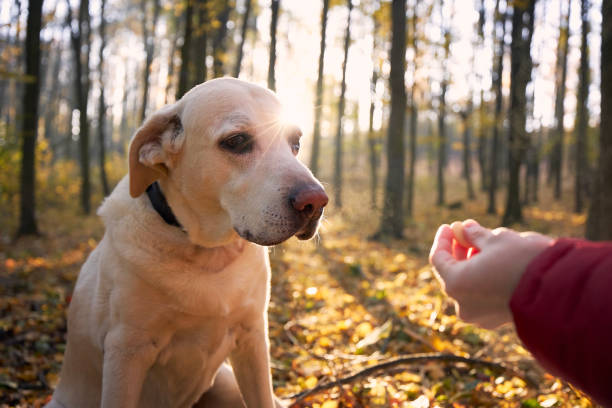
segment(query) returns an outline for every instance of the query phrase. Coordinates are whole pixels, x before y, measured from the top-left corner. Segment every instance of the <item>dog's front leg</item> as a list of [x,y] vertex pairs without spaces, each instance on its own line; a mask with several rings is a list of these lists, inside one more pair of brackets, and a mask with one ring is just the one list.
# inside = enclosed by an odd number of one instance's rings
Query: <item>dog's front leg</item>
[[241,336],[237,339],[237,346],[230,356],[230,360],[241,392],[244,400],[248,408],[272,408],[275,406],[271,380],[269,360],[269,346],[266,327],[267,323],[264,319],[260,319],[256,322],[250,322],[248,327],[242,327],[243,331]]
[[154,363],[159,352],[161,340],[148,335],[142,331],[122,325],[112,329],[107,335],[104,341],[103,376],[101,408],[133,408],[138,406],[144,380],[148,370]]

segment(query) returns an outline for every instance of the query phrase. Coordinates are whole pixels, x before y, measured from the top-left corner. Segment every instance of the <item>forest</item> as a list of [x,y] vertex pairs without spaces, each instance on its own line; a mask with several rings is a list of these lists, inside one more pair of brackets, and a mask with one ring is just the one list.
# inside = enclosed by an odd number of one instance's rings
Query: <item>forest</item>
[[461,321],[438,283],[427,258],[438,225],[472,217],[487,227],[505,226],[556,236],[612,242],[612,4],[605,0],[0,0],[0,407],[40,407],[48,402],[58,379],[66,343],[66,312],[80,267],[105,232],[96,210],[128,171],[127,153],[132,135],[149,115],[176,101],[197,84],[219,77],[236,77],[275,90],[289,118],[303,129],[299,158],[323,184],[330,198],[318,236],[307,243],[293,239],[270,249],[272,279],[269,324],[272,377],[276,395],[292,408],[484,406],[520,407],[597,406],[584,392],[543,369],[522,345],[512,326],[489,331]]

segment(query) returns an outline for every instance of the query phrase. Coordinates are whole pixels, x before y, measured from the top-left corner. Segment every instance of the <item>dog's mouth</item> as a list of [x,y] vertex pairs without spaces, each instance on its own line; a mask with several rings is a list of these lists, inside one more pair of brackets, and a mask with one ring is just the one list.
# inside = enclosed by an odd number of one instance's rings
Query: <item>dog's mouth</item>
[[306,218],[296,217],[291,227],[284,225],[280,229],[265,231],[259,233],[255,233],[246,227],[246,229],[234,227],[235,231],[245,240],[264,246],[272,246],[277,245],[285,241],[294,236],[301,240],[307,240],[312,238],[316,233],[319,225],[319,221],[323,213],[322,208]]

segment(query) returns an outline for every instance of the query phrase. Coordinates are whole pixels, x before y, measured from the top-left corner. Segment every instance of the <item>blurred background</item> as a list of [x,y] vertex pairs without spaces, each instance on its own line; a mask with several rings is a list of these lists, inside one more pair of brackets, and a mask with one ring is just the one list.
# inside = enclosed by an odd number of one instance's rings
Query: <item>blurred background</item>
[[[427,267],[427,252],[438,224],[472,217],[491,227],[503,224],[552,234],[612,240],[612,79],[608,73],[612,50],[609,0],[27,0],[0,0],[0,321],[0,390],[9,393],[0,403],[25,406],[41,402],[54,386],[63,352],[64,312],[80,265],[104,232],[94,210],[127,171],[126,153],[131,136],[147,116],[200,83],[216,77],[233,76],[274,89],[285,106],[286,115],[305,132],[299,156],[324,184],[332,200],[316,244],[290,242],[272,250],[274,285],[271,307],[275,385],[286,395],[315,385],[321,378],[333,378],[350,369],[351,355],[375,352],[381,356],[428,351],[492,357],[538,373],[536,379],[502,376],[491,370],[413,371],[392,389],[361,385],[376,394],[331,394],[301,403],[328,406],[393,406],[422,397],[433,404],[440,395],[459,404],[590,405],[588,399],[562,381],[537,370],[512,333],[482,331],[459,322]],[[396,405],[384,396],[403,391]]]

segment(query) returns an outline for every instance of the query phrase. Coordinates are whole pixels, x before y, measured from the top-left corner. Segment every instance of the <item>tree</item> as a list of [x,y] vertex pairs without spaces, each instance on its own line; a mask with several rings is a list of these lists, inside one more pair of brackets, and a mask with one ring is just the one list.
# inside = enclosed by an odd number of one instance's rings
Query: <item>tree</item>
[[581,52],[579,72],[579,86],[577,98],[576,133],[576,141],[575,182],[575,202],[574,211],[578,213],[582,212],[584,204],[584,192],[586,188],[586,176],[587,170],[586,151],[588,120],[588,110],[587,106],[590,81],[588,55],[588,34],[590,30],[588,16],[589,4],[588,0],[581,0],[581,19],[582,23],[581,38]]
[[38,105],[40,89],[40,35],[42,24],[42,10],[43,0],[30,0],[28,4],[28,13],[25,44],[26,75],[28,79],[25,85],[22,115],[22,125],[21,129],[23,137],[20,182],[20,218],[17,236],[32,235],[38,235],[38,229],[35,216],[35,185],[36,163],[35,151],[38,128]]
[[524,3],[515,2],[513,7],[512,28],[511,59],[511,73],[509,127],[508,138],[509,146],[508,167],[509,175],[506,207],[502,224],[507,225],[522,221],[522,211],[520,197],[520,168],[523,161],[528,144],[528,138],[526,132],[526,87],[531,78],[532,62],[530,51],[533,32],[535,0],[529,0]]
[[189,76],[191,61],[190,57],[191,47],[191,42],[193,18],[193,0],[187,0],[187,5],[184,16],[185,22],[183,41],[181,48],[181,67],[179,73],[179,81],[176,94],[176,100],[178,100],[187,92],[189,85]]
[[[106,22],[104,13],[106,0],[101,0],[100,11],[100,34],[99,63],[98,69],[99,71],[99,79],[100,91],[98,109],[98,129],[99,150],[100,170],[101,184],[103,189],[103,193],[106,197],[110,193],[110,189],[105,168],[105,157],[106,153],[105,138],[105,121],[106,111],[103,75],[104,71],[104,51],[106,44],[106,31],[105,33]],[[146,103],[143,103],[143,113],[146,106]],[[148,82],[148,77],[144,79]],[[146,101],[146,93],[144,96]]]
[[[442,206],[445,202],[445,187],[444,174],[446,166],[447,156],[447,139],[445,123],[446,111],[446,94],[448,87],[448,73],[447,64],[449,63],[450,43],[451,36],[449,27],[445,26],[445,21],[442,22],[443,40],[443,50],[444,52],[442,62],[442,78],[440,86],[441,90],[439,100],[438,123],[438,156],[437,177],[438,195],[437,204]],[[443,15],[442,9],[443,5],[443,1],[440,2],[441,15]]]
[[474,200],[475,196],[472,179],[471,171],[471,129],[470,124],[473,108],[471,98],[467,109],[461,112],[460,115],[462,122],[463,161],[463,176],[466,182],[467,194],[469,200]]
[[208,0],[196,0],[195,4],[197,11],[194,16],[197,17],[197,23],[193,32],[194,37],[191,51],[192,55],[190,59],[192,62],[189,67],[188,76],[189,76],[188,87],[189,89],[198,84],[205,82],[207,78],[207,67],[206,63],[209,17]]
[[172,13],[173,17],[172,20],[168,19],[168,24],[170,25],[173,35],[171,39],[171,43],[168,60],[168,70],[166,86],[165,90],[164,103],[168,104],[170,100],[170,92],[173,85],[174,72],[175,68],[175,58],[177,43],[179,38],[181,22],[181,20],[174,12]]
[[403,228],[404,224],[403,209],[404,163],[405,159],[404,144],[404,127],[407,98],[404,82],[406,46],[406,0],[392,0],[392,42],[390,54],[390,60],[391,66],[389,83],[391,91],[391,109],[387,137],[387,172],[382,217],[379,236],[391,236],[399,238],[403,235]]
[[[482,192],[487,191],[488,187],[488,183],[487,156],[486,152],[487,144],[487,138],[485,130],[487,119],[487,106],[484,99],[484,86],[480,86],[480,104],[478,110],[478,115],[479,121],[477,139],[477,155],[480,173],[480,188]],[[484,28],[486,15],[485,0],[481,0],[480,9],[479,8],[478,33],[479,43],[480,47],[484,48],[485,42]],[[482,78],[478,77],[480,81]]]
[[213,59],[213,77],[220,77],[224,75],[224,68],[223,68],[226,51],[227,24],[233,5],[231,0],[225,0],[223,7],[217,16],[218,26],[213,39],[212,49]]
[[321,16],[321,28],[320,49],[318,65],[318,74],[316,86],[316,91],[314,113],[314,120],[313,137],[310,167],[313,174],[317,175],[319,171],[318,165],[319,163],[319,157],[321,133],[321,121],[323,98],[324,66],[324,60],[326,45],[326,33],[329,5],[329,0],[323,0],[323,6]]
[[84,213],[89,214],[91,210],[91,201],[89,142],[89,123],[87,115],[87,111],[89,95],[89,56],[91,40],[91,36],[89,6],[89,0],[81,0],[78,15],[76,30],[72,29],[72,22],[70,2],[67,0],[68,9],[67,20],[70,28],[71,42],[73,50],[75,67],[75,82],[76,100],[79,111],[79,142],[81,177],[81,203]]
[[601,29],[602,33],[600,70],[601,74],[601,113],[599,143],[599,154],[598,167],[595,175],[594,192],[589,211],[586,229],[586,237],[591,240],[612,240],[612,183],[609,182],[612,178],[612,71],[610,67],[612,63],[612,3],[608,1],[602,1],[602,24]]
[[342,167],[343,135],[343,124],[345,104],[346,78],[346,70],[348,59],[348,53],[350,42],[351,14],[353,6],[352,0],[347,0],[348,11],[347,22],[344,43],[344,57],[342,65],[342,73],[341,88],[338,105],[338,116],[335,141],[334,177],[334,186],[335,204],[338,208],[342,208]]
[[413,81],[410,92],[410,117],[409,140],[409,148],[408,175],[406,187],[407,192],[406,199],[406,216],[413,217],[414,195],[414,185],[416,164],[417,144],[418,110],[418,106],[416,98],[416,91],[417,83],[416,79],[417,73],[417,56],[418,54],[417,39],[418,34],[417,29],[417,20],[418,22],[417,9],[418,1],[415,0],[413,4],[412,27],[412,32],[410,38],[413,51],[413,62],[412,67],[413,71],[412,75]]
[[274,91],[276,90],[275,70],[276,52],[276,45],[277,39],[276,39],[278,20],[279,11],[280,5],[280,0],[271,0],[271,12],[270,35],[269,65],[268,66],[268,77],[267,82],[268,88]]
[[498,164],[500,143],[499,139],[500,128],[502,124],[502,108],[503,104],[502,83],[504,53],[505,49],[506,17],[507,10],[502,13],[499,12],[500,4],[500,0],[496,0],[495,13],[494,38],[497,38],[497,44],[494,55],[493,74],[493,85],[495,96],[495,104],[494,115],[493,134],[489,159],[489,196],[487,213],[492,214],[497,214],[496,196],[498,185]]
[[140,113],[140,121],[143,122],[146,116],[146,112],[150,85],[149,80],[155,47],[155,31],[160,10],[160,0],[153,0],[153,14],[150,27],[147,9],[148,0],[141,0],[143,42],[146,56],[145,60],[145,64],[143,72],[143,89]]
[[555,120],[556,124],[553,139],[553,144],[550,165],[550,174],[554,179],[554,195],[555,199],[560,199],[562,192],[563,149],[564,135],[564,101],[566,90],[567,60],[569,45],[569,23],[571,11],[571,0],[568,0],[568,8],[564,17],[563,13],[563,9],[560,5],[560,19],[559,36],[557,52],[556,77],[555,88],[556,86],[555,99]]
[[[243,50],[246,38],[252,4],[251,0],[245,0],[245,10],[243,16],[243,20],[241,28],[241,39],[239,44],[238,49],[237,57],[234,70],[234,77],[238,78],[240,73],[242,60],[243,56]],[[323,0],[328,1],[330,0]]]

